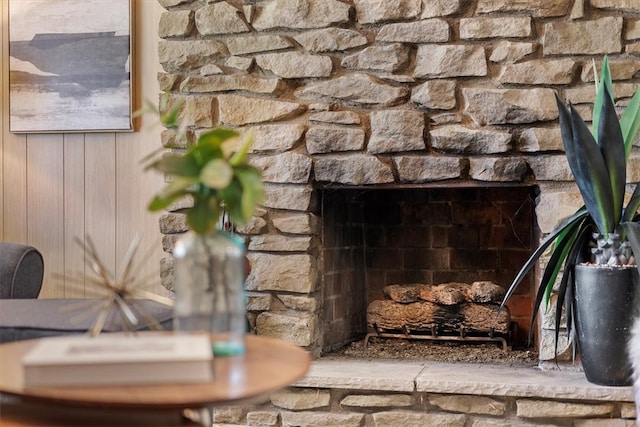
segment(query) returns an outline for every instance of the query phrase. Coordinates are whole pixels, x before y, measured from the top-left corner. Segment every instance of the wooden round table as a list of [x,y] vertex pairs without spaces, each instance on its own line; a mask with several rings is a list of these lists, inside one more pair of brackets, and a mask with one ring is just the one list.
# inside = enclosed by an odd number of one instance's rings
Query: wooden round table
[[199,409],[214,406],[238,404],[260,398],[289,385],[304,375],[309,368],[311,359],[309,353],[294,345],[272,338],[250,335],[246,337],[247,352],[241,356],[213,358],[214,380],[206,383],[144,385],[50,387],[24,388],[21,358],[38,340],[32,340],[9,343],[0,345],[0,394],[17,397],[22,402],[28,403],[79,407],[114,410],[172,410]]

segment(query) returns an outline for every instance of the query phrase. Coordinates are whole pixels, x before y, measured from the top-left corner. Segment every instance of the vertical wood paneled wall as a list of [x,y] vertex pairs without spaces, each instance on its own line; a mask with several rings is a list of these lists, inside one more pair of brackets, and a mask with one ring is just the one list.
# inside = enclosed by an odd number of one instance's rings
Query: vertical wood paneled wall
[[[2,0],[2,23],[0,27],[0,55],[2,59],[0,94],[0,241],[28,243],[38,248],[45,257],[45,278],[40,298],[96,296],[96,288],[89,283],[92,277],[85,266],[83,250],[73,239],[90,236],[107,266],[113,271],[117,270],[134,236],[139,233],[144,237],[138,252],[139,267],[137,276],[149,290],[159,293],[164,292],[159,283],[159,263],[162,256],[157,216],[147,212],[146,204],[162,184],[162,177],[152,172],[144,172],[141,163],[143,157],[160,145],[160,128],[154,125],[154,117],[143,117],[133,133],[37,134],[14,134],[9,132],[9,87],[8,0]],[[162,8],[156,0],[134,0],[134,100],[138,109],[145,99],[157,100],[159,90],[156,77],[159,67],[157,52],[157,27]],[[151,254],[144,263],[141,259],[149,250]]]

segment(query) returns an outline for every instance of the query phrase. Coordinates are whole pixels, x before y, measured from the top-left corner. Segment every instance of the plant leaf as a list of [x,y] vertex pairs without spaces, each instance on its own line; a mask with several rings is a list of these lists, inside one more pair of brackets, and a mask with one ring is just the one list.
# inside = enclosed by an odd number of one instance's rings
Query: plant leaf
[[640,207],[640,185],[636,184],[634,191],[631,196],[624,211],[623,216],[621,222],[625,222],[632,221],[635,215]]
[[640,90],[637,90],[620,118],[620,125],[622,132],[625,145],[625,154],[627,159],[628,159],[634,142],[640,129]]
[[615,228],[614,217],[612,207],[613,199],[609,176],[602,154],[586,124],[572,105],[570,113],[556,95],[558,107],[561,131],[567,159],[587,209],[592,217],[599,231],[603,234],[612,232]]
[[235,176],[234,178],[226,188],[220,190],[219,194],[224,203],[225,210],[226,210],[231,218],[233,223],[240,226],[244,225],[249,218],[245,219],[242,209],[242,195],[243,189],[241,184]]
[[198,234],[203,235],[211,232],[215,229],[220,213],[218,198],[210,194],[206,197],[194,197],[194,206],[187,211],[186,217],[191,229]]
[[606,86],[603,88],[605,95],[603,102],[598,136],[598,140],[607,171],[608,171],[612,198],[611,212],[613,216],[613,231],[621,219],[624,202],[626,179],[626,160],[625,145],[614,105]]
[[254,167],[246,165],[248,166],[238,166],[235,170],[235,175],[243,188],[241,202],[242,214],[246,222],[250,218],[258,205],[264,201],[264,188],[261,179],[261,172]]
[[548,296],[553,288],[556,276],[572,245],[575,240],[576,232],[585,217],[579,217],[580,221],[572,222],[561,229],[557,236],[556,244],[544,272],[540,287],[538,289],[534,302],[534,309],[530,325],[530,331],[529,340],[531,340],[536,318],[544,299],[548,300]]
[[157,170],[166,174],[185,177],[192,177],[197,178],[200,172],[200,168],[196,162],[193,156],[188,153],[181,155],[173,153],[166,155],[149,165],[147,168],[152,168]]
[[595,139],[598,136],[600,121],[600,116],[605,95],[604,88],[608,88],[609,95],[613,98],[613,87],[609,64],[608,57],[605,55],[602,62],[601,76],[600,80],[598,80],[595,62],[593,64],[594,80],[595,78],[596,96],[594,102],[592,121],[592,133]]
[[565,260],[564,271],[557,293],[558,297],[556,304],[555,331],[555,336],[554,355],[557,356],[558,342],[562,316],[563,306],[567,314],[567,330],[570,331],[570,324],[572,313],[571,296],[575,277],[574,272],[576,263],[579,256],[585,246],[590,235],[589,232],[591,227],[588,221],[583,221],[579,226],[573,240],[570,245],[570,250]]
[[254,140],[253,133],[246,134],[237,150],[231,157],[228,162],[233,166],[237,166],[246,162],[247,154]]
[[[505,306],[506,302],[514,293],[526,275],[536,264],[539,258],[544,252],[565,229],[572,226],[575,222],[583,220],[588,214],[587,209],[583,207],[566,219],[547,236],[524,264],[508,288],[499,309],[501,309]],[[541,287],[541,288],[544,293],[544,287]]]
[[[622,228],[624,229],[633,252],[637,261],[640,257],[640,255],[635,255],[640,253],[640,224],[633,222],[626,222],[621,224]],[[637,263],[637,268],[640,273],[640,263]]]
[[199,178],[200,182],[209,187],[215,189],[222,189],[228,186],[233,177],[233,170],[226,160],[222,159],[213,159],[206,164],[201,170]]

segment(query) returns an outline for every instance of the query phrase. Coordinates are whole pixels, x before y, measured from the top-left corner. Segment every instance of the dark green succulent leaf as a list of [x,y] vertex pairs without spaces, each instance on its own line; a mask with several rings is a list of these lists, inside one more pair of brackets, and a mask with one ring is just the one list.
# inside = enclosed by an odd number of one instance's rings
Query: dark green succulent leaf
[[[566,219],[547,236],[525,263],[516,276],[508,288],[499,309],[503,308],[508,300],[514,293],[526,275],[535,265],[546,249],[555,242],[556,238],[565,230],[573,226],[576,222],[581,221],[588,215],[588,211],[583,207]],[[545,287],[541,286],[538,292],[542,292],[543,297]],[[542,302],[542,296],[539,301]]]
[[607,171],[608,171],[612,198],[612,204],[611,208],[613,217],[613,228],[609,231],[614,231],[615,225],[619,223],[622,215],[624,200],[626,180],[626,158],[624,142],[616,111],[612,99],[606,86],[603,89],[605,96],[603,102],[598,135],[598,140]]
[[621,222],[625,222],[632,221],[637,212],[640,207],[640,184],[636,184],[634,191],[627,204],[622,217]]
[[591,228],[591,224],[585,220],[580,225],[576,231],[576,236],[570,247],[571,248],[566,258],[564,266],[564,273],[557,291],[557,295],[555,319],[555,332],[554,353],[557,357],[559,336],[562,319],[563,307],[567,314],[567,330],[570,331],[571,325],[572,311],[571,298],[575,275],[574,274],[576,263],[580,256],[590,237]]
[[536,294],[534,302],[534,309],[530,326],[530,334],[532,333],[538,313],[542,304],[545,299],[548,307],[548,296],[553,288],[558,271],[563,264],[575,240],[579,230],[587,215],[579,216],[579,220],[575,221],[562,228],[558,234],[555,243],[554,249],[544,271],[540,286]]
[[220,214],[220,208],[217,199],[214,195],[210,195],[206,198],[194,197],[194,206],[188,210],[186,215],[188,223],[193,231],[201,235],[207,234],[212,232],[215,230]]
[[600,115],[602,111],[602,107],[605,96],[604,87],[608,88],[609,95],[613,97],[613,87],[609,64],[608,57],[604,56],[602,63],[601,78],[598,79],[596,66],[594,61],[593,68],[596,91],[596,96],[594,102],[592,121],[592,127],[593,125],[592,133],[595,139],[599,133]]
[[[569,140],[563,139],[567,160],[583,199],[586,207],[593,219],[599,231],[603,234],[612,232],[615,228],[612,191],[608,171],[602,153],[584,121],[572,105],[570,109],[571,127],[573,139]],[[561,128],[568,125],[562,121],[566,120],[566,114],[560,114]],[[557,108],[567,108],[560,103]]]
[[620,125],[622,132],[625,145],[625,155],[628,160],[631,150],[631,149],[640,129],[640,90],[637,90],[620,118]]
[[544,271],[541,281],[541,286],[545,288],[544,296],[545,306],[548,306],[551,294],[557,277],[568,254],[575,240],[579,223],[577,223],[564,229],[555,242],[551,257]]
[[[632,251],[637,260],[640,258],[640,250],[640,224],[636,222],[626,222],[621,224],[621,225],[625,232],[632,249]],[[640,273],[640,262],[638,262],[637,267]]]

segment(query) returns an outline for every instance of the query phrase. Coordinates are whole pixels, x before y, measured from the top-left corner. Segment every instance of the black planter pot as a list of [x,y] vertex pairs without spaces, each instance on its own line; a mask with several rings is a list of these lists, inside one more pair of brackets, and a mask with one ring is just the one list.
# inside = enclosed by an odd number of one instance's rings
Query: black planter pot
[[575,270],[576,289],[575,294],[576,304],[575,323],[578,347],[587,381],[595,384],[613,386],[626,386],[632,384],[632,368],[627,356],[627,345],[633,321],[636,316],[636,290],[640,283],[637,267],[598,267],[586,265],[576,265]]

